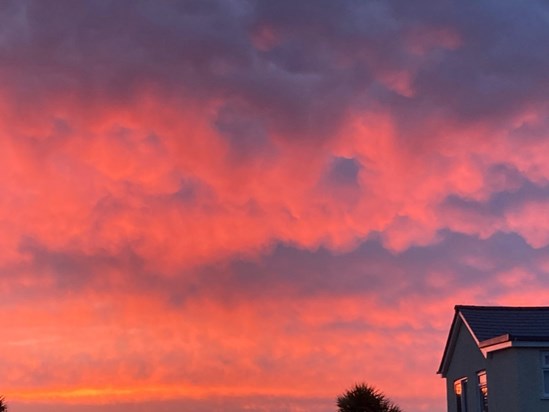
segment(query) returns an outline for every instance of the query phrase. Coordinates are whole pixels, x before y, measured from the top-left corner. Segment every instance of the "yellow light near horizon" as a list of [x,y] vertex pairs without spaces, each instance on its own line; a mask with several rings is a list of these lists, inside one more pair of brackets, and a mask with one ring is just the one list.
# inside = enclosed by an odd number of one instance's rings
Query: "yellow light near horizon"
[[295,397],[303,394],[298,390],[290,391],[279,388],[267,388],[262,390],[252,387],[213,387],[207,388],[178,385],[168,385],[148,386],[121,387],[117,388],[113,387],[77,388],[55,388],[31,391],[9,391],[9,399],[30,402],[51,402],[78,403],[101,404],[113,401],[134,401],[165,400],[185,398],[189,399],[202,399],[229,396],[280,396]]

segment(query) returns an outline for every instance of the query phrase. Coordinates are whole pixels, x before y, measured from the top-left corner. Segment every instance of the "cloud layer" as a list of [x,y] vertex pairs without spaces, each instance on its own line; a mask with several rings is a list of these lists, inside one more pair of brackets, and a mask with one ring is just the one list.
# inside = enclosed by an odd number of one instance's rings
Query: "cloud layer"
[[116,411],[160,401],[166,412],[179,409],[278,411],[333,410],[336,395],[362,379],[379,387],[409,411],[443,411],[443,383],[435,375],[454,304],[545,304],[549,267],[549,199],[548,132],[549,54],[544,39],[549,37],[549,9],[543,1],[440,1],[300,1],[61,1],[28,1],[5,1],[0,7],[0,110],[0,223],[0,308],[9,337],[0,342],[0,381],[18,411],[32,411],[44,402],[57,410],[99,402]]

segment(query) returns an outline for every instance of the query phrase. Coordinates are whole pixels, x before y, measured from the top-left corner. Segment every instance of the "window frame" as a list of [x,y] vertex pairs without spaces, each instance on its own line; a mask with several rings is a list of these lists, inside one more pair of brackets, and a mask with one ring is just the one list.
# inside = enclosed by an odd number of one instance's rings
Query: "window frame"
[[[541,382],[541,399],[549,399],[549,351],[545,350],[540,352]],[[547,387],[548,391],[545,391]]]
[[[457,408],[457,412],[468,412],[468,397],[467,393],[468,381],[467,377],[463,377],[458,379],[454,380],[454,385],[453,385]],[[459,394],[458,391],[458,386],[459,388]]]
[[[482,369],[477,372],[477,385],[478,403],[478,407],[480,412],[489,412],[488,403],[488,383],[486,370]],[[480,379],[484,376],[484,380]]]

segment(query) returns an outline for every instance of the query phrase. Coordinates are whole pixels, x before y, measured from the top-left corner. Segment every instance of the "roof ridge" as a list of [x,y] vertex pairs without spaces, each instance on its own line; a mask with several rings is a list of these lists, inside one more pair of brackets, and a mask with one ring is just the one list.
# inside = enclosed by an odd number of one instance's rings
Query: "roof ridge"
[[462,309],[488,310],[503,310],[501,311],[510,310],[549,310],[549,306],[496,306],[474,305],[455,305],[455,310],[458,311]]

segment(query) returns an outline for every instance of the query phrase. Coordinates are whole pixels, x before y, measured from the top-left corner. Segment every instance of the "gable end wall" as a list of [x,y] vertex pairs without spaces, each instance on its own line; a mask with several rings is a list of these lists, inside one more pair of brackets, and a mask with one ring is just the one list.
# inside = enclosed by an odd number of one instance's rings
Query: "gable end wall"
[[455,324],[458,329],[456,342],[448,368],[446,376],[448,412],[457,412],[457,408],[453,386],[455,380],[466,377],[468,380],[468,409],[475,412],[478,408],[478,394],[476,389],[477,385],[477,372],[486,368],[486,360],[482,354],[475,341],[467,328],[461,320]]

